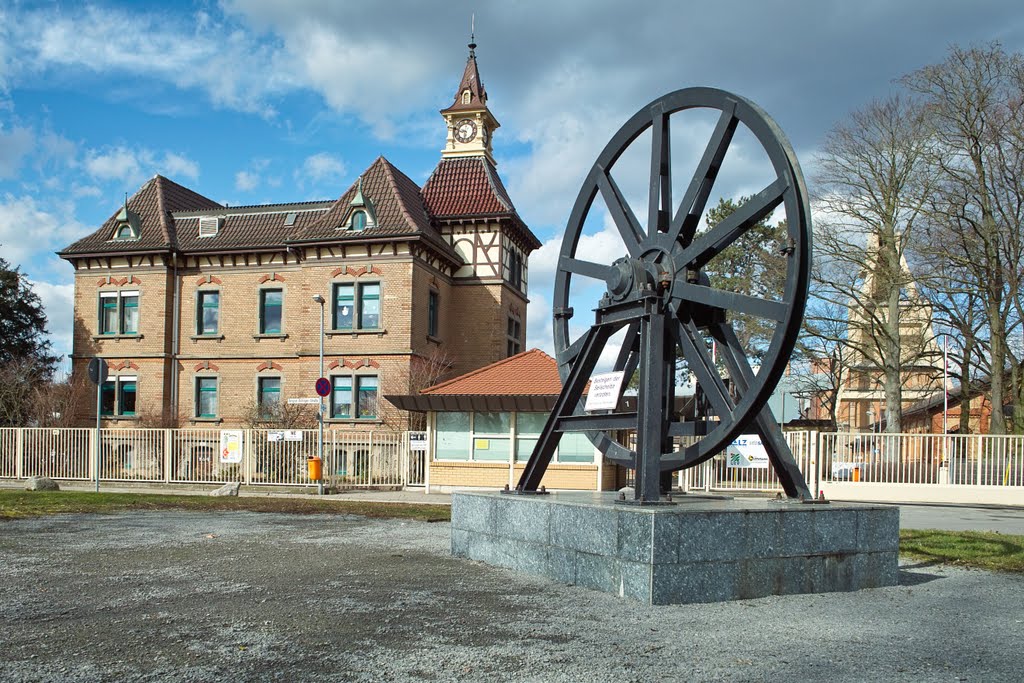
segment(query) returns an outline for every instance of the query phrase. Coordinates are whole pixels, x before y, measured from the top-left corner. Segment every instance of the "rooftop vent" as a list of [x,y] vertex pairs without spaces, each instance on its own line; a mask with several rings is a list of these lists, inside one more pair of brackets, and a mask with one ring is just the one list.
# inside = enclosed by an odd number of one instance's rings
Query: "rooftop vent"
[[200,217],[199,222],[199,238],[217,236],[222,219],[219,217]]

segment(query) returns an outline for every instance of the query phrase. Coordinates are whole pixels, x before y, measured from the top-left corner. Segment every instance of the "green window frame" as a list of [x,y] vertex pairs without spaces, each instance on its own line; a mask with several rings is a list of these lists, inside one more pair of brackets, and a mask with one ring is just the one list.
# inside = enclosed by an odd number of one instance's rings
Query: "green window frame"
[[116,413],[116,380],[108,380],[103,382],[100,393],[100,411],[102,416],[114,416]]
[[261,289],[259,295],[260,299],[259,303],[260,307],[259,317],[261,334],[281,334],[283,325],[283,289]]
[[272,415],[275,410],[280,406],[281,394],[281,377],[260,377],[258,380],[258,402],[261,416],[266,417]]
[[333,288],[332,331],[368,330],[381,330],[381,282],[368,282],[366,283],[336,283]]
[[361,210],[353,212],[351,219],[351,229],[355,231],[361,231],[365,229],[367,224],[367,216],[365,211]]
[[135,378],[119,378],[118,387],[118,410],[120,415],[127,416],[134,416],[136,412],[137,386]]
[[341,375],[332,377],[332,388],[330,414],[332,418],[343,419],[350,419],[352,415],[352,377],[348,375]]
[[218,414],[218,379],[215,377],[196,377],[195,414],[197,418],[216,418]]
[[138,334],[139,326],[139,305],[140,295],[137,290],[129,291],[108,291],[99,293],[99,335],[129,335]]
[[196,331],[197,335],[216,335],[219,329],[219,310],[220,294],[219,290],[206,290],[204,291],[199,291],[197,297],[197,306]]
[[138,334],[139,304],[139,297],[138,293],[122,293],[120,297],[120,306],[121,308],[119,317],[120,325],[121,334]]
[[137,378],[133,376],[124,376],[122,377],[111,377],[102,384],[100,392],[101,416],[112,417],[126,416],[130,417],[136,415]]
[[334,419],[376,419],[378,415],[379,377],[375,375],[337,375],[332,378],[332,389],[330,405],[330,416]]
[[113,335],[118,333],[118,292],[100,292],[100,298],[99,331],[101,335]]

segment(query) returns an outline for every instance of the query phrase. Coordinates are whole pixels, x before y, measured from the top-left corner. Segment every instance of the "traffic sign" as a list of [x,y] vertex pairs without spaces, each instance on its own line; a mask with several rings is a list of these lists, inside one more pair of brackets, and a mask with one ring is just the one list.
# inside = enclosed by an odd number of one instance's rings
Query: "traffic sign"
[[331,391],[331,382],[326,378],[322,377],[317,379],[315,385],[315,390],[318,395],[322,397],[327,397]]
[[94,358],[89,362],[88,369],[88,376],[91,382],[97,385],[101,384],[108,378],[109,372],[109,367],[106,361],[100,358]]

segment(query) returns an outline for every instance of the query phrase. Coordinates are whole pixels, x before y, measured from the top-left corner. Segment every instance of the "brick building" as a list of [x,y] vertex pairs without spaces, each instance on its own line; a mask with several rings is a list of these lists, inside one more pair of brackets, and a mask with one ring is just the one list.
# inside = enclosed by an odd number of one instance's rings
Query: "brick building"
[[228,208],[159,175],[146,182],[101,228],[58,253],[75,267],[73,371],[81,374],[92,357],[106,358],[112,371],[101,395],[106,426],[128,426],[142,417],[185,425],[242,425],[254,415],[271,415],[290,397],[311,397],[319,368],[320,320],[324,319],[324,374],[332,383],[326,420],[338,428],[408,428],[411,414],[382,401],[383,394],[409,394],[445,376],[458,375],[522,351],[526,333],[527,261],[539,242],[518,215],[496,171],[491,137],[499,125],[489,110],[472,43],[467,63],[452,105],[441,111],[447,135],[439,164],[422,188],[381,156],[335,200]]

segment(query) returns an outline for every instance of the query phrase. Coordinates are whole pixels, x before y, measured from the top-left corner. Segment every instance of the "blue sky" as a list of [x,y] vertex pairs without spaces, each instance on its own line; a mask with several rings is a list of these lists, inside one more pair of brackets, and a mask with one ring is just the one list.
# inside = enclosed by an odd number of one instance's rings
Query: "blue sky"
[[[949,46],[1000,41],[1008,50],[1024,51],[1024,15],[1017,2],[932,0],[832,2],[646,3],[640,6],[615,0],[498,3],[397,1],[372,3],[337,0],[226,0],[222,2],[39,3],[0,0],[0,255],[23,268],[45,303],[56,351],[70,352],[72,268],[52,253],[95,229],[145,180],[158,172],[215,200],[235,205],[338,197],[380,153],[421,184],[437,162],[445,133],[438,110],[450,104],[466,59],[470,17],[476,13],[477,55],[492,110],[502,124],[494,141],[499,170],[521,215],[546,245],[532,257],[528,345],[551,349],[549,314],[552,271],[561,231],[585,172],[614,131],[643,104],[673,89],[708,84],[748,96],[773,115],[790,137],[808,175],[813,178],[814,154],[829,128],[853,110],[893,91],[893,80],[918,67],[941,60]],[[742,169],[721,193],[745,193]]]

